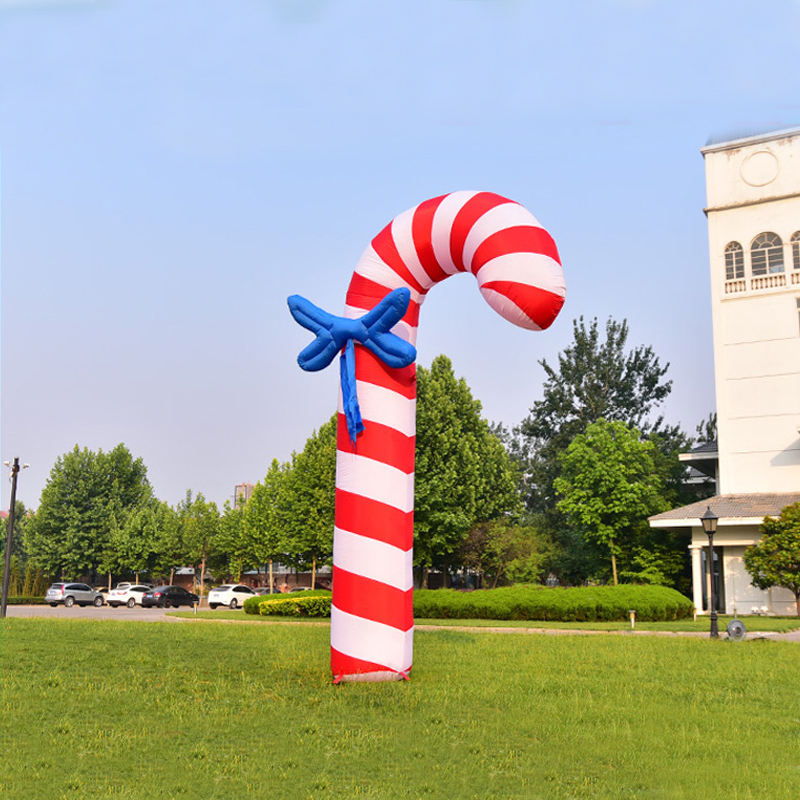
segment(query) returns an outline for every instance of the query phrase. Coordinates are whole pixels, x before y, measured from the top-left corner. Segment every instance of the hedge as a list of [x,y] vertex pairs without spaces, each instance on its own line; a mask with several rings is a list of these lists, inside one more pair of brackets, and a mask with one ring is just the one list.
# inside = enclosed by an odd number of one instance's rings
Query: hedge
[[[243,605],[244,611],[249,614],[257,615],[261,614],[304,615],[293,611],[277,610],[284,607],[274,605],[278,603],[291,603],[286,608],[290,609],[295,607],[295,601],[301,600],[305,601],[314,598],[326,598],[330,601],[331,592],[327,590],[316,589],[301,592],[277,593],[248,598]],[[327,611],[321,614],[315,613],[307,616],[326,616],[330,614],[330,602],[327,603]],[[270,611],[259,611],[263,603],[270,603]],[[301,604],[298,608],[303,608],[309,604]]]
[[7,598],[7,605],[41,605],[45,604],[45,599],[41,596],[12,596]]
[[[694,610],[692,602],[677,591],[666,587],[629,585],[616,586],[561,588],[534,586],[516,586],[468,592],[444,589],[414,591],[414,618],[574,621],[626,621],[631,610],[635,610],[638,621],[663,621],[690,618]],[[277,614],[291,616],[327,616],[330,612],[331,592],[317,590],[310,592],[261,596],[247,600],[244,607],[248,614]]]
[[454,590],[419,590],[414,593],[414,617],[420,618],[574,621],[622,621],[628,619],[630,610],[635,610],[637,621],[662,621],[688,618],[693,615],[694,605],[688,598],[673,589],[656,586],[620,585],[599,587],[552,588],[532,586],[516,586],[465,593]]

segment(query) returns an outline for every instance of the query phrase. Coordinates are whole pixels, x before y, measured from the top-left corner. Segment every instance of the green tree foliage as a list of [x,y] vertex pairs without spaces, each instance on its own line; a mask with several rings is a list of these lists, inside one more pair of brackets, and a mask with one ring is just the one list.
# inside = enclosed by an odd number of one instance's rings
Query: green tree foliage
[[233,506],[229,501],[225,502],[220,522],[220,530],[216,545],[217,556],[214,560],[214,566],[223,573],[234,576],[236,583],[241,582],[243,570],[257,565],[251,557],[246,534],[245,525],[246,503],[240,498]]
[[204,590],[205,574],[208,560],[216,551],[221,526],[219,510],[214,502],[205,500],[204,496],[200,493],[193,497],[192,492],[188,490],[185,497],[178,505],[177,512],[179,527],[179,540],[184,556],[183,561],[194,566],[196,575],[199,571],[199,590],[201,598]]
[[139,582],[141,574],[145,574],[152,580],[153,576],[167,572],[174,566],[173,559],[176,548],[175,541],[178,535],[178,520],[176,511],[164,502],[152,498],[147,502],[142,504],[128,515],[125,524],[111,534],[112,570],[124,573],[134,573],[135,580]]
[[124,526],[129,514],[153,496],[142,459],[135,459],[124,445],[120,444],[108,453],[78,447],[58,458],[42,493],[39,506],[25,533],[25,547],[34,565],[53,575],[72,577],[96,573],[105,568],[111,559],[111,539]]
[[280,483],[276,513],[283,532],[287,556],[293,565],[300,569],[312,568],[312,587],[316,577],[316,567],[332,559],[335,499],[337,415],[333,416],[308,438],[302,453],[293,453],[289,468],[281,479],[274,473],[272,477]]
[[462,565],[482,574],[486,588],[494,588],[499,585],[519,583],[541,583],[546,576],[546,568],[552,555],[552,542],[536,525],[516,525],[504,519],[477,525],[470,530],[459,551],[459,559]]
[[[289,464],[273,459],[265,478],[254,487],[250,498],[244,510],[244,537],[248,561],[254,566],[270,565],[269,582],[272,587],[272,563],[286,558],[285,553],[290,549],[286,540],[286,532],[282,523],[282,515],[287,506],[284,496]],[[334,463],[334,482],[335,480],[335,461]]]
[[[13,537],[11,550],[12,556],[17,558],[21,564],[27,563],[27,556],[24,546],[25,533],[31,518],[31,516],[23,501],[19,500],[15,500],[14,525]],[[10,517],[6,517],[0,520],[0,563],[4,560],[8,529]]]
[[473,526],[521,511],[517,469],[502,444],[481,415],[481,403],[473,397],[465,379],[456,379],[450,360],[442,354],[432,361],[430,370],[417,366],[417,428],[415,482],[415,564],[424,568],[447,565],[453,562],[463,541]]
[[604,546],[610,553],[614,585],[618,584],[617,561],[622,537],[635,538],[636,533],[646,527],[646,517],[666,508],[661,492],[663,482],[655,471],[652,453],[655,447],[649,440],[641,441],[638,432],[619,421],[609,421],[602,418],[588,426],[584,433],[575,437],[560,459],[561,473],[553,484],[561,497],[558,506],[573,523],[582,527],[586,537]]
[[552,486],[560,471],[559,457],[576,436],[597,420],[619,421],[646,434],[663,430],[663,418],[651,419],[652,413],[670,393],[672,383],[664,379],[670,365],[662,365],[650,346],[628,347],[629,331],[627,321],[607,320],[603,338],[596,318],[587,324],[582,317],[573,323],[574,342],[559,354],[557,369],[543,360],[539,362],[546,374],[542,398],[533,404],[530,414],[520,425],[515,449],[525,466],[528,479],[528,504],[532,509],[549,511],[555,507],[557,500]]
[[744,562],[754,586],[765,590],[775,586],[789,589],[795,596],[798,617],[800,614],[800,502],[784,508],[778,518],[765,517],[761,526],[762,537],[758,543],[745,549]]

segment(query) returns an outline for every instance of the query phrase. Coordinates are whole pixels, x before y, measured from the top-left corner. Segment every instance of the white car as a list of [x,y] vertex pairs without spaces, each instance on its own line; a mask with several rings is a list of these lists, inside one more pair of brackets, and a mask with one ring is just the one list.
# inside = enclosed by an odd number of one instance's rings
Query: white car
[[109,591],[106,597],[106,602],[109,606],[116,607],[124,605],[131,609],[136,605],[142,605],[142,597],[144,593],[150,590],[150,586],[142,584],[138,585],[127,583],[120,583],[113,590]]
[[208,601],[210,609],[215,609],[221,605],[229,606],[230,609],[235,609],[243,606],[244,602],[249,598],[258,595],[253,589],[244,585],[236,584],[238,585],[223,585],[212,588],[208,595]]

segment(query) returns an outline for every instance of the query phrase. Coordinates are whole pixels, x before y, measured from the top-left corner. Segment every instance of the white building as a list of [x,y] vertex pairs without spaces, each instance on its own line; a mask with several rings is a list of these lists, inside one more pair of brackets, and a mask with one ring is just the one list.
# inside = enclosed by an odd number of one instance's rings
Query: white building
[[[764,516],[777,516],[785,505],[800,501],[800,128],[715,142],[702,149],[706,170],[713,332],[718,433],[717,497],[651,517],[650,525],[659,528],[692,528],[693,599],[698,612],[708,611],[707,539],[699,520],[708,505],[720,519],[714,542],[720,600],[718,610],[748,614],[765,608],[772,614],[796,614],[793,594],[780,588],[764,592],[753,587],[743,564],[744,549],[760,539],[759,527]],[[705,464],[713,454],[703,453]]]

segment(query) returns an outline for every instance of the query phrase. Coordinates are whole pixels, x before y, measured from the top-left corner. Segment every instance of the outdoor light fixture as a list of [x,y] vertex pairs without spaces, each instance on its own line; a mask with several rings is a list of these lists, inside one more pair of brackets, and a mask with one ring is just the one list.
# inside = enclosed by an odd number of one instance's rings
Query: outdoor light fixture
[[714,569],[714,561],[713,538],[717,528],[718,517],[712,511],[708,505],[706,513],[700,519],[703,528],[709,539],[709,549],[708,558],[710,582],[710,596],[709,600],[711,627],[710,630],[710,638],[719,638],[716,604],[716,591]]

